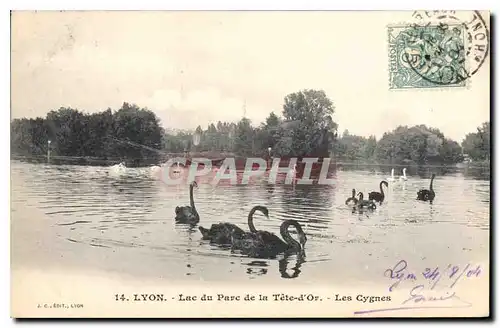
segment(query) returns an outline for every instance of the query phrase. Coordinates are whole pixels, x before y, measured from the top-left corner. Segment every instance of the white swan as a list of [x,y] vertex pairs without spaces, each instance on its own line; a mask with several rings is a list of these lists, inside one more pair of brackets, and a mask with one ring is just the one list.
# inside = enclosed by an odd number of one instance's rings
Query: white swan
[[408,179],[406,175],[406,168],[403,168],[403,176],[400,176],[399,179],[401,181],[407,181]]
[[109,174],[113,175],[118,176],[122,174],[126,173],[127,167],[126,167],[124,162],[121,162],[121,163],[113,165],[109,167]]
[[151,173],[152,175],[156,175],[161,171],[162,167],[157,165],[154,165],[150,167]]
[[386,179],[387,181],[392,182],[396,181],[395,177],[394,176],[394,168],[392,168],[391,172],[391,176]]

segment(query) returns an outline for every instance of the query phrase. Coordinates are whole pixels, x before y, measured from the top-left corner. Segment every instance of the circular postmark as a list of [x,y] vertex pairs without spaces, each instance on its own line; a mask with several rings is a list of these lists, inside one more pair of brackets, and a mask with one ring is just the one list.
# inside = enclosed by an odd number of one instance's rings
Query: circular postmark
[[412,13],[417,21],[409,26],[405,32],[405,44],[400,60],[413,70],[416,74],[430,83],[442,85],[459,85],[476,73],[481,67],[487,58],[489,50],[489,31],[485,21],[478,11],[470,12],[440,11],[423,11]]

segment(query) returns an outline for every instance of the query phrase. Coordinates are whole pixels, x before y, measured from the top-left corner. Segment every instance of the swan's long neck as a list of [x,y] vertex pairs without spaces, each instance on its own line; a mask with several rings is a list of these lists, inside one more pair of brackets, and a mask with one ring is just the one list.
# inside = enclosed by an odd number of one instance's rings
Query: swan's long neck
[[430,188],[429,188],[432,192],[433,190],[433,183],[435,176],[433,176],[431,177]]
[[379,183],[381,184],[379,185],[381,194],[384,195],[383,185],[383,181]]
[[391,177],[394,178],[394,169],[392,169],[391,172]]
[[193,210],[193,212],[197,214],[197,212],[195,206],[193,194],[194,185],[192,184],[190,184],[190,203],[191,207]]
[[359,201],[362,202],[363,200],[363,193],[361,192],[357,195],[359,195]]
[[280,229],[280,233],[283,239],[288,245],[289,247],[297,249],[301,249],[302,245],[292,237],[291,237],[290,233],[288,229],[292,225],[296,228],[299,235],[304,235],[304,233],[299,223],[295,221],[287,220],[281,224]]
[[406,169],[407,168],[403,169],[403,177],[406,178]]
[[352,198],[356,198],[356,193],[355,189],[352,189]]
[[252,208],[248,215],[248,224],[250,231],[254,233],[257,232],[257,231],[254,225],[253,220],[253,216],[257,209],[255,206],[254,208]]

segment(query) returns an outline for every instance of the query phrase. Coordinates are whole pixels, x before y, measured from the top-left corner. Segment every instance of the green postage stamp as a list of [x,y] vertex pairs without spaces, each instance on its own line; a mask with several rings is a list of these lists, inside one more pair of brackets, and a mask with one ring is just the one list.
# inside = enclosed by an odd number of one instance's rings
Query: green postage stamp
[[389,61],[389,89],[403,89],[453,87],[465,87],[469,76],[466,49],[467,42],[466,31],[466,26],[462,24],[450,25],[445,24],[421,26],[414,24],[410,25],[388,26],[388,37],[389,47],[388,51]]

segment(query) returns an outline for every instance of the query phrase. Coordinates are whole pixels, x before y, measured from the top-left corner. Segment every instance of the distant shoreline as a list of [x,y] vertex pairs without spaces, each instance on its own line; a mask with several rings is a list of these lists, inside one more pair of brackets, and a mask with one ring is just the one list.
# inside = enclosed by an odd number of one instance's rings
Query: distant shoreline
[[[127,166],[136,167],[145,167],[159,164],[158,158],[132,158],[128,159],[116,158],[78,157],[72,156],[50,156],[50,164],[57,165],[65,165],[72,164],[82,166],[109,166],[125,160]],[[457,169],[478,168],[490,168],[490,161],[472,162],[466,163],[446,164],[428,163],[430,164],[407,163],[403,164],[399,163],[382,163],[371,161],[348,161],[331,157],[334,160],[330,163],[338,167],[345,166],[365,166],[392,167],[396,168],[411,167],[459,168]],[[47,155],[25,155],[11,154],[11,160],[17,160],[25,162],[47,163]],[[204,157],[210,159],[219,159],[228,157],[245,158],[241,156],[235,156],[234,154],[224,153],[219,155],[204,153],[189,154],[189,158],[200,157]],[[166,158],[180,157],[184,157],[184,153],[166,153]]]

